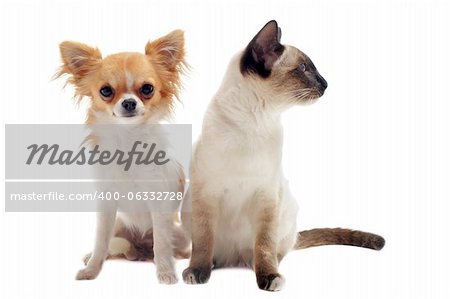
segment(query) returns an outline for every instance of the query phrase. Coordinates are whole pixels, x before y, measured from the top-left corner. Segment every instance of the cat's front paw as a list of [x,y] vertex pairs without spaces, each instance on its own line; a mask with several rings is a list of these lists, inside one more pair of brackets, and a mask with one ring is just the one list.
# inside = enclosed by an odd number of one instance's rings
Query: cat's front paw
[[164,284],[174,284],[178,282],[178,279],[175,273],[173,272],[158,272],[157,275],[159,283]]
[[95,279],[98,275],[101,269],[101,267],[100,267],[89,266],[79,271],[76,276],[76,280],[90,280]]
[[183,271],[183,279],[185,283],[190,284],[202,284],[206,283],[209,279],[211,272],[211,268],[193,268],[189,267]]
[[271,274],[257,274],[257,283],[259,288],[263,290],[270,291],[278,291],[282,289],[284,285],[285,280],[284,279],[279,273],[275,273]]

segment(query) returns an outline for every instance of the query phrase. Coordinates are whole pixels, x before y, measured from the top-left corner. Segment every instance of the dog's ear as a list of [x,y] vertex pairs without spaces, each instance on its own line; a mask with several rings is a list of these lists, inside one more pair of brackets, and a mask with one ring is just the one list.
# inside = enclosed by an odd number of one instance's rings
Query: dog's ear
[[58,78],[64,75],[69,75],[66,82],[75,85],[75,97],[78,102],[85,96],[90,95],[90,79],[89,75],[99,68],[101,65],[102,57],[100,52],[98,49],[90,47],[81,43],[69,41],[66,41],[61,43],[59,47],[62,60],[63,63],[55,75],[54,79]]
[[272,20],[265,25],[256,35],[247,46],[241,59],[241,63],[240,68],[243,75],[252,72],[256,73],[265,79],[270,76],[274,64],[282,54],[284,50],[284,46],[280,44],[281,34],[281,30],[278,26],[276,21]]
[[81,43],[69,41],[63,41],[59,47],[62,60],[63,64],[60,69],[57,75],[58,77],[64,74],[69,74],[73,76],[73,82],[70,82],[76,84],[79,80],[87,75],[96,69],[100,65],[102,58],[100,51],[96,48],[91,47]]
[[165,67],[169,71],[178,71],[184,62],[185,51],[184,46],[184,32],[181,30],[175,30],[164,36],[154,41],[149,41],[146,45],[145,50],[145,54],[150,57],[152,61],[156,63]]
[[160,91],[162,98],[170,99],[174,96],[178,98],[179,89],[181,85],[180,76],[188,67],[188,65],[185,61],[184,36],[184,32],[181,30],[176,30],[154,41],[150,41],[146,44],[145,53],[149,59],[156,67],[159,75],[162,79],[163,85]]

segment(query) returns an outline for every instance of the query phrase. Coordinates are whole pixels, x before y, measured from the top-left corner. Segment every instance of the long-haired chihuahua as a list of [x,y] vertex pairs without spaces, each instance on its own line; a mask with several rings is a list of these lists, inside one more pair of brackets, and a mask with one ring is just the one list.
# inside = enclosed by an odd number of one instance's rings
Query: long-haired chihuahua
[[[63,63],[55,77],[68,76],[67,82],[75,86],[75,97],[78,102],[83,98],[90,98],[86,121],[87,126],[100,125],[130,125],[135,126],[159,123],[170,118],[173,112],[174,101],[179,95],[181,75],[187,66],[185,61],[184,36],[182,30],[175,30],[167,35],[145,45],[145,54],[130,52],[114,54],[103,58],[99,50],[78,42],[66,41],[60,44],[60,52]],[[98,212],[96,237],[94,250],[85,257],[85,268],[78,272],[76,279],[94,279],[100,271],[103,263],[108,257],[121,255],[130,260],[154,259],[156,265],[159,282],[168,284],[177,283],[177,278],[174,267],[174,255],[188,253],[189,239],[180,224],[176,207],[169,212],[155,212],[150,209],[142,211],[141,206],[139,211],[119,211],[115,208],[109,212]],[[97,144],[121,149],[136,139],[153,142],[157,141],[161,144],[168,143],[162,130],[140,130],[135,128],[131,131],[133,136],[116,135],[111,134],[107,137],[92,132],[90,137]],[[169,163],[159,167],[158,179],[164,181],[169,192],[184,192],[185,182],[182,166],[172,158]],[[149,180],[154,174],[154,168],[150,168],[126,174],[119,170],[114,178],[119,181],[123,179],[134,182]],[[111,173],[103,175],[100,172],[100,178],[111,178]],[[181,205],[181,201],[173,201],[171,205]]]

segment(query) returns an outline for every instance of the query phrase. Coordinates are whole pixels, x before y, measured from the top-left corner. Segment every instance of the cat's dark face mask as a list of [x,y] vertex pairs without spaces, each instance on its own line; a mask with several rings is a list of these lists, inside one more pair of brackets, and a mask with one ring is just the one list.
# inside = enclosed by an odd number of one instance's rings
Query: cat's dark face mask
[[240,65],[240,70],[243,76],[255,76],[267,82],[278,94],[283,95],[292,103],[308,103],[312,102],[323,95],[328,85],[326,80],[322,77],[309,57],[295,47],[280,44],[281,30],[275,21],[269,21],[258,33],[247,46],[241,58]]

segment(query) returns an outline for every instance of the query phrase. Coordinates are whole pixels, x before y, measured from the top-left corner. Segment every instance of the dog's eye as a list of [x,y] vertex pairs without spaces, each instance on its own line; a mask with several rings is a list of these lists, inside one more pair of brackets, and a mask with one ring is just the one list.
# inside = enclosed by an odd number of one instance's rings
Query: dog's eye
[[112,88],[109,86],[104,86],[100,89],[100,93],[104,98],[108,99],[112,96],[114,92]]
[[306,71],[306,67],[305,63],[301,63],[299,66],[299,70],[302,72],[305,72]]
[[149,98],[152,94],[154,90],[154,89],[153,85],[146,83],[147,84],[143,84],[140,90],[141,95],[145,98]]

